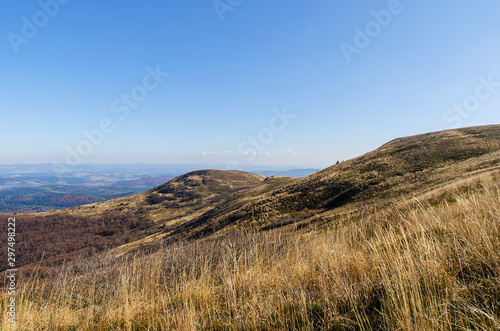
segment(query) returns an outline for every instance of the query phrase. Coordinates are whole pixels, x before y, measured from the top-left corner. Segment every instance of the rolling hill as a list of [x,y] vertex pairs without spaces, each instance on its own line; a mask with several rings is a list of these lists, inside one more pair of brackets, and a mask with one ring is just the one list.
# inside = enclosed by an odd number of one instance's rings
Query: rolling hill
[[171,241],[197,238],[222,231],[244,227],[256,230],[267,230],[286,226],[301,227],[311,224],[324,225],[343,217],[357,217],[360,213],[389,205],[396,199],[408,199],[414,197],[439,200],[455,190],[477,184],[482,179],[496,181],[500,174],[500,125],[492,125],[443,131],[396,139],[364,155],[332,166],[302,178],[278,176],[269,177],[238,171],[204,170],[191,172],[173,179],[146,192],[132,196],[38,215],[68,214],[78,216],[97,217],[109,214],[132,214],[148,227],[146,232],[131,231],[132,242],[121,248],[130,249],[162,237]]
[[396,139],[364,155],[332,166],[303,178],[279,176],[268,177],[240,171],[201,170],[184,174],[141,194],[47,213],[18,216],[17,258],[30,264],[18,269],[29,274],[21,291],[20,311],[25,329],[94,329],[141,329],[210,330],[247,329],[364,330],[497,329],[500,325],[500,222],[500,124],[443,131]]
[[210,232],[233,223],[245,222],[262,228],[287,216],[292,216],[298,221],[302,220],[333,219],[340,213],[351,213],[361,208],[376,207],[389,203],[395,198],[420,196],[431,192],[437,198],[446,193],[448,185],[469,186],[471,181],[480,176],[491,176],[491,180],[496,180],[500,172],[500,125],[487,126],[444,131],[396,139],[365,155],[338,164],[300,179],[286,183],[267,192],[249,197],[243,192],[233,199],[222,204],[209,213],[185,225],[195,231]]

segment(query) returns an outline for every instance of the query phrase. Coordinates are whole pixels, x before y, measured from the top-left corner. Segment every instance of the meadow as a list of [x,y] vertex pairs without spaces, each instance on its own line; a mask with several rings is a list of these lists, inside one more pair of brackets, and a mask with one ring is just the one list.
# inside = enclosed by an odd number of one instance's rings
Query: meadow
[[[369,212],[355,219],[341,220],[324,228],[310,227],[295,231],[234,231],[198,240],[181,242],[142,250],[117,258],[107,252],[66,264],[50,275],[37,278],[36,270],[20,279],[17,297],[18,330],[492,330],[500,328],[500,189],[494,185],[483,185],[476,189],[454,194],[441,201],[410,200],[396,202],[389,208]],[[8,330],[5,313],[2,318],[2,330]],[[5,297],[1,304],[4,312],[7,302]]]

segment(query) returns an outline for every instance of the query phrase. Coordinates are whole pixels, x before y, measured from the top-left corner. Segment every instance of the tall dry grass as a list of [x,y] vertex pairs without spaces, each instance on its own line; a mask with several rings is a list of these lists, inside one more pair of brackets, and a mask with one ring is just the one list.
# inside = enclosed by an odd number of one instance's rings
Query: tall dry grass
[[[494,330],[500,328],[500,193],[498,189],[482,189],[455,196],[454,201],[433,205],[418,201],[411,207],[394,207],[333,228],[300,232],[231,233],[219,238],[172,245],[149,254],[139,253],[117,261],[108,255],[101,255],[66,266],[47,279],[28,278],[21,281],[17,309],[19,330],[344,330]],[[5,314],[1,324],[3,330],[8,328]]]

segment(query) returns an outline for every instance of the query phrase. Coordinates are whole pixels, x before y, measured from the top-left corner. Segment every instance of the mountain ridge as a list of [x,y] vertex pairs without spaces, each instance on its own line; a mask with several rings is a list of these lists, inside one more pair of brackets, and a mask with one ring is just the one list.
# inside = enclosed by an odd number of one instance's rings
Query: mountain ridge
[[143,193],[132,196],[94,204],[76,207],[52,213],[58,213],[89,217],[101,217],[110,213],[123,214],[132,212],[146,229],[131,231],[132,241],[119,249],[125,251],[159,239],[171,242],[194,239],[222,232],[248,228],[259,231],[291,226],[297,228],[312,224],[327,224],[371,208],[383,208],[399,199],[410,199],[417,196],[426,196],[432,199],[443,198],[452,189],[473,185],[481,180],[495,180],[500,177],[500,124],[440,131],[395,139],[363,155],[329,167],[302,178],[283,177],[279,176],[267,177],[247,172],[219,170],[200,170],[187,173]]

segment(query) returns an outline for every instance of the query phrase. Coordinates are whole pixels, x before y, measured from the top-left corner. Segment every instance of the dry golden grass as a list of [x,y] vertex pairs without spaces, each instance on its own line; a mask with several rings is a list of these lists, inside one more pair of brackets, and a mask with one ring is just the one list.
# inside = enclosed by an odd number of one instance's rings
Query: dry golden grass
[[[500,190],[495,187],[481,188],[454,196],[454,201],[430,204],[424,201],[417,201],[411,205],[406,202],[348,222],[341,222],[327,229],[308,229],[302,232],[252,232],[226,234],[216,239],[209,238],[162,247],[153,252],[141,252],[115,260],[109,255],[102,255],[68,265],[47,279],[25,278],[20,281],[17,299],[18,330],[344,330],[494,330],[500,327]],[[4,314],[1,322],[2,330],[7,330],[9,325]],[[2,300],[2,311],[7,302]]]

